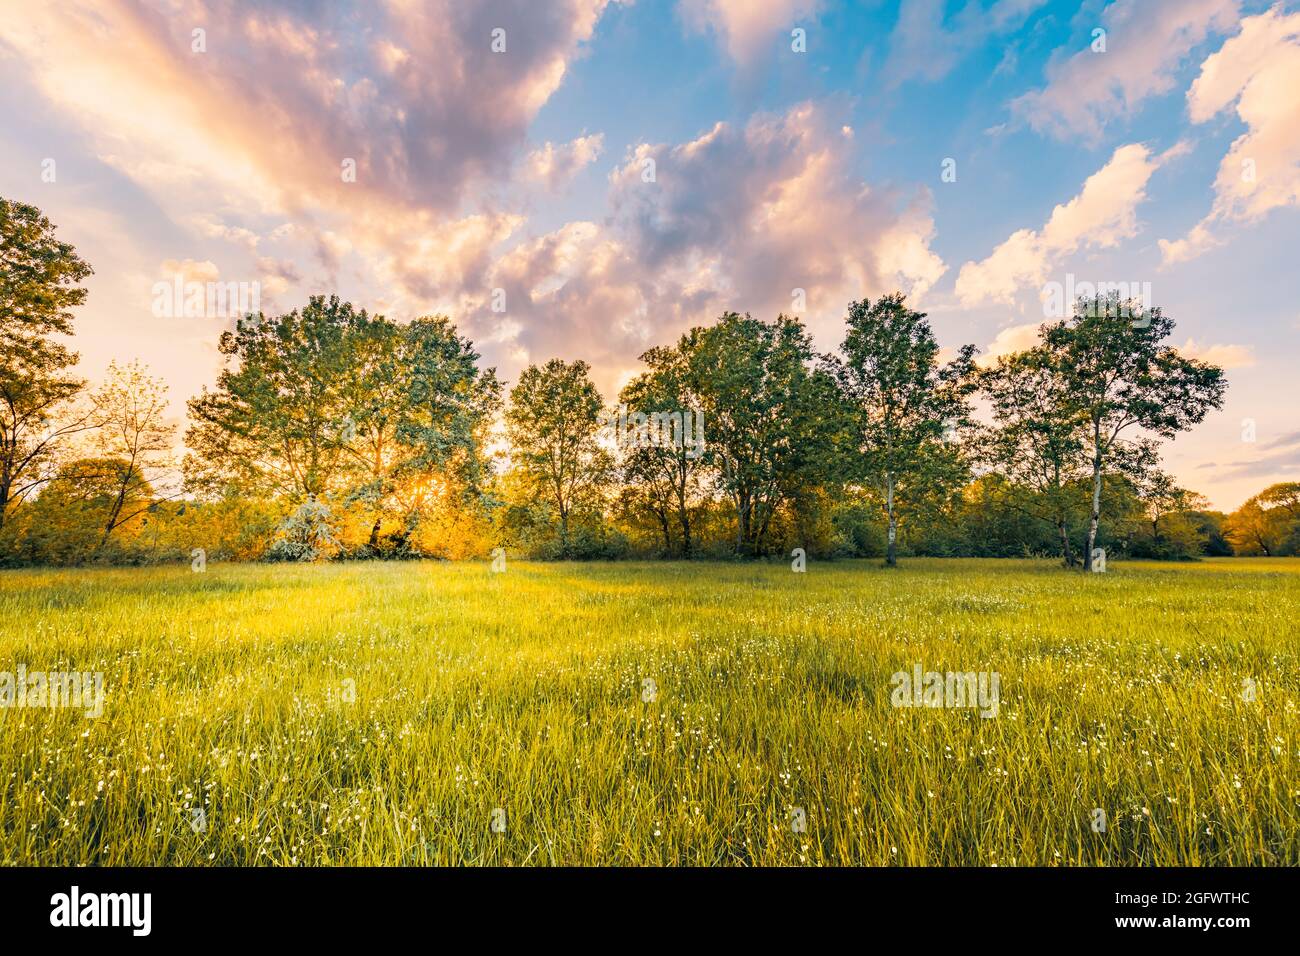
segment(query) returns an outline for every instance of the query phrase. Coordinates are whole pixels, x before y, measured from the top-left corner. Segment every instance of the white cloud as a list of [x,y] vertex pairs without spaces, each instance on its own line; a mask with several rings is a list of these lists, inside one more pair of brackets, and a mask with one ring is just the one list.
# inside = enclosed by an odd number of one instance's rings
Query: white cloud
[[987,367],[995,364],[997,358],[1028,350],[1038,344],[1042,322],[1011,326],[1001,329],[995,338],[977,358],[977,363]]
[[1222,241],[1215,228],[1222,223],[1256,221],[1277,208],[1300,205],[1300,68],[1300,13],[1284,15],[1280,4],[1263,14],[1243,20],[1241,31],[1205,60],[1187,95],[1189,114],[1194,123],[1206,123],[1235,104],[1237,115],[1248,130],[1236,139],[1222,160],[1214,184],[1215,198],[1209,213],[1182,239],[1159,241],[1167,265],[1192,259]]
[[208,260],[197,261],[192,259],[179,260],[175,259],[166,259],[159,265],[159,277],[170,281],[179,275],[183,283],[197,282],[201,283],[214,282],[219,278],[220,270],[216,264]]
[[579,171],[597,159],[603,150],[604,136],[598,133],[577,138],[569,143],[558,145],[548,142],[527,156],[524,163],[524,176],[528,180],[542,185],[551,192],[557,192],[569,183]]
[[789,44],[791,30],[800,26],[807,30],[811,25],[808,21],[817,13],[822,4],[821,0],[680,0],[679,9],[686,23],[699,32],[712,31],[735,63],[746,68],[752,67],[765,54],[775,55],[780,41]]
[[1109,249],[1138,233],[1137,206],[1146,198],[1146,186],[1152,174],[1169,158],[1181,152],[1181,146],[1155,157],[1145,145],[1130,144],[1117,148],[1107,164],[1088,178],[1079,194],[1066,203],[1056,206],[1041,230],[1021,229],[1014,233],[981,262],[965,262],[958,276],[955,290],[962,304],[967,307],[988,301],[1011,303],[1027,288],[1040,289],[1050,270],[1078,249]]
[[1132,116],[1147,98],[1172,91],[1177,70],[1193,49],[1213,34],[1223,34],[1238,21],[1239,0],[1115,0],[1101,13],[1097,27],[1105,30],[1106,52],[1093,52],[1090,36],[1081,49],[1067,58],[1054,60],[1047,68],[1048,85],[1012,101],[1012,111],[1030,123],[1034,129],[1061,137],[1098,135],[1109,120]]

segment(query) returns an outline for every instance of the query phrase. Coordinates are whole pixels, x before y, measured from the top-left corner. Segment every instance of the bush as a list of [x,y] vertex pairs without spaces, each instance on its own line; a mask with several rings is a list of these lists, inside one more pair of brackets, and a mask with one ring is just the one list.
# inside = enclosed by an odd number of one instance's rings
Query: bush
[[313,496],[303,503],[283,521],[276,531],[275,539],[267,555],[268,560],[279,561],[299,561],[306,562],[324,560],[334,557],[341,550],[332,512],[328,506]]

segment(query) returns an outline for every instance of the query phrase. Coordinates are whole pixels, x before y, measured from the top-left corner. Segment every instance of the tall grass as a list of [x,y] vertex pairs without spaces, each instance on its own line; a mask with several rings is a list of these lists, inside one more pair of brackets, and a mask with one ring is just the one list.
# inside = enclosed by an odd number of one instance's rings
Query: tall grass
[[[895,572],[861,562],[814,564],[802,575],[785,565],[665,564],[542,565],[513,562],[497,576],[485,564],[209,565],[206,573],[169,569],[0,573],[0,669],[103,671],[108,700],[98,720],[73,710],[0,709],[0,860],[9,864],[441,864],[1298,865],[1300,856],[1300,560],[1214,561],[1182,566],[1128,563],[1089,577],[1034,561],[912,560]],[[1002,705],[988,720],[973,710],[892,708],[890,676],[919,663],[927,670],[997,671]],[[494,808],[506,810],[505,832],[490,828]],[[804,808],[806,832],[791,827],[793,809]],[[1092,830],[1096,808],[1106,812],[1105,833]],[[1259,686],[1254,702],[1242,695],[1246,677]]]

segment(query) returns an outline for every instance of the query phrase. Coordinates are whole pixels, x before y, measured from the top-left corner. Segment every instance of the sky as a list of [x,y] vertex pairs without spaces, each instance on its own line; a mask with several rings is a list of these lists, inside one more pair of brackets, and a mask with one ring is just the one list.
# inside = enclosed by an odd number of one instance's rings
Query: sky
[[1228,369],[1225,407],[1164,448],[1166,465],[1183,483],[1228,510],[1272,482],[1300,476],[1300,0],[1090,0],[904,0],[372,0],[368,2],[184,0],[0,0],[0,195],[38,205],[95,270],[75,327],[82,374],[95,381],[111,361],[140,360],[167,383],[175,421],[183,426],[186,399],[212,385],[221,366],[216,339],[233,317],[166,313],[157,282],[256,282],[262,311],[277,315],[326,292],[397,320],[446,313],[509,384],[529,362],[585,359],[608,402],[640,366],[638,355],[728,311],[800,315],[823,352],[839,346],[848,302],[901,290],[929,317],[945,350],[975,343],[986,359],[1033,343],[1051,284],[1130,282],[1177,323],[1172,345]]

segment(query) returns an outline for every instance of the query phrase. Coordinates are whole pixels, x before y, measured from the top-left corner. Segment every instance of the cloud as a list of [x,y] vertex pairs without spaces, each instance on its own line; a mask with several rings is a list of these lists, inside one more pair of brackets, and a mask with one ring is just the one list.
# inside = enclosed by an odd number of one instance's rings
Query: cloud
[[1224,223],[1257,221],[1275,209],[1300,205],[1300,82],[1300,13],[1285,15],[1280,4],[1263,14],[1243,20],[1241,31],[1203,62],[1200,73],[1186,95],[1190,117],[1195,124],[1208,122],[1235,104],[1237,115],[1248,130],[1234,141],[1221,163],[1214,184],[1215,199],[1208,214],[1181,240],[1159,240],[1166,265],[1190,260],[1222,242],[1217,229]]
[[[977,0],[970,0],[945,22],[945,0],[910,0],[900,5],[899,16],[889,41],[889,55],[884,68],[884,75],[893,83],[914,79],[936,82],[949,74],[961,58],[993,37],[1011,32],[1023,25],[1030,15],[1045,4],[1047,0],[996,0],[986,8]],[[1008,47],[998,68],[999,72],[1015,61],[1015,52]]]
[[1255,365],[1256,360],[1251,346],[1232,344],[1203,344],[1190,337],[1179,350],[1186,357],[1195,359],[1227,369],[1244,368]]
[[806,30],[809,25],[806,21],[814,17],[822,5],[822,0],[680,0],[678,10],[687,25],[698,32],[710,31],[716,36],[732,61],[746,69],[753,68],[763,55],[774,55],[779,41],[789,44],[791,30],[802,25]]
[[1066,203],[1056,206],[1041,230],[1019,229],[982,261],[964,263],[956,281],[956,294],[966,308],[988,301],[1011,304],[1024,288],[1041,288],[1050,270],[1080,248],[1104,249],[1113,247],[1138,233],[1137,207],[1146,197],[1146,186],[1152,174],[1169,158],[1182,151],[1177,147],[1156,157],[1142,144],[1130,144],[1117,148],[1106,165],[1088,178],[1079,194]]
[[548,142],[527,156],[524,163],[524,176],[528,180],[542,185],[551,192],[557,192],[569,183],[580,170],[596,160],[603,150],[604,135],[600,133],[577,138],[569,143],[557,145]]
[[1220,479],[1252,478],[1256,479],[1275,478],[1293,480],[1300,469],[1300,432],[1292,432],[1260,446],[1262,454],[1249,460],[1220,465],[1210,464],[1201,467],[1218,469]]
[[[352,247],[403,280],[423,258],[423,237],[458,243],[462,264],[477,265],[472,236],[508,234],[514,223],[508,213],[464,208],[482,186],[505,178],[525,145],[526,130],[591,36],[608,0],[491,0],[473,5],[453,0],[341,4],[322,15],[316,5],[248,5],[188,0],[181,14],[146,9],[128,0],[64,0],[52,5],[10,5],[0,23],[0,44],[14,55],[48,103],[83,127],[97,154],[147,192],[175,220],[211,237],[214,229],[250,252],[269,227],[290,219],[308,235],[324,228],[346,235]],[[492,51],[493,30],[505,30],[505,52]],[[197,40],[191,32],[198,23],[206,33]],[[429,287],[423,279],[404,291]]]
[[1040,342],[1040,332],[1043,322],[1011,326],[1001,329],[993,341],[977,358],[977,363],[988,368],[995,365],[997,358],[1029,350]]
[[219,278],[220,270],[216,264],[208,260],[198,261],[191,259],[178,260],[174,259],[167,259],[160,264],[158,274],[161,279],[172,280],[179,276],[183,283],[197,282],[201,283],[214,282]]
[[1097,136],[1111,119],[1132,116],[1146,99],[1173,90],[1176,72],[1192,50],[1214,34],[1223,34],[1238,21],[1239,0],[1115,0],[1100,14],[1098,27],[1105,30],[1106,52],[1093,52],[1091,36],[1082,49],[1065,59],[1056,59],[1047,66],[1047,85],[1013,100],[1011,110],[1037,130],[1062,138]]
[[[743,126],[719,123],[691,141],[678,144],[638,144],[610,176],[607,218],[600,223],[577,222],[520,243],[493,260],[479,294],[467,295],[458,308],[474,325],[511,344],[518,359],[540,360],[574,351],[608,371],[608,388],[618,367],[626,368],[644,348],[670,340],[693,324],[710,322],[725,310],[749,311],[765,318],[798,312],[815,331],[837,336],[847,301],[900,289],[918,298],[942,275],[946,266],[928,246],[933,233],[926,193],[906,197],[867,185],[854,173],[854,142],[829,106],[804,103],[783,114],[756,116]],[[506,312],[491,312],[490,289],[505,289]],[[794,301],[800,289],[807,303]]]

